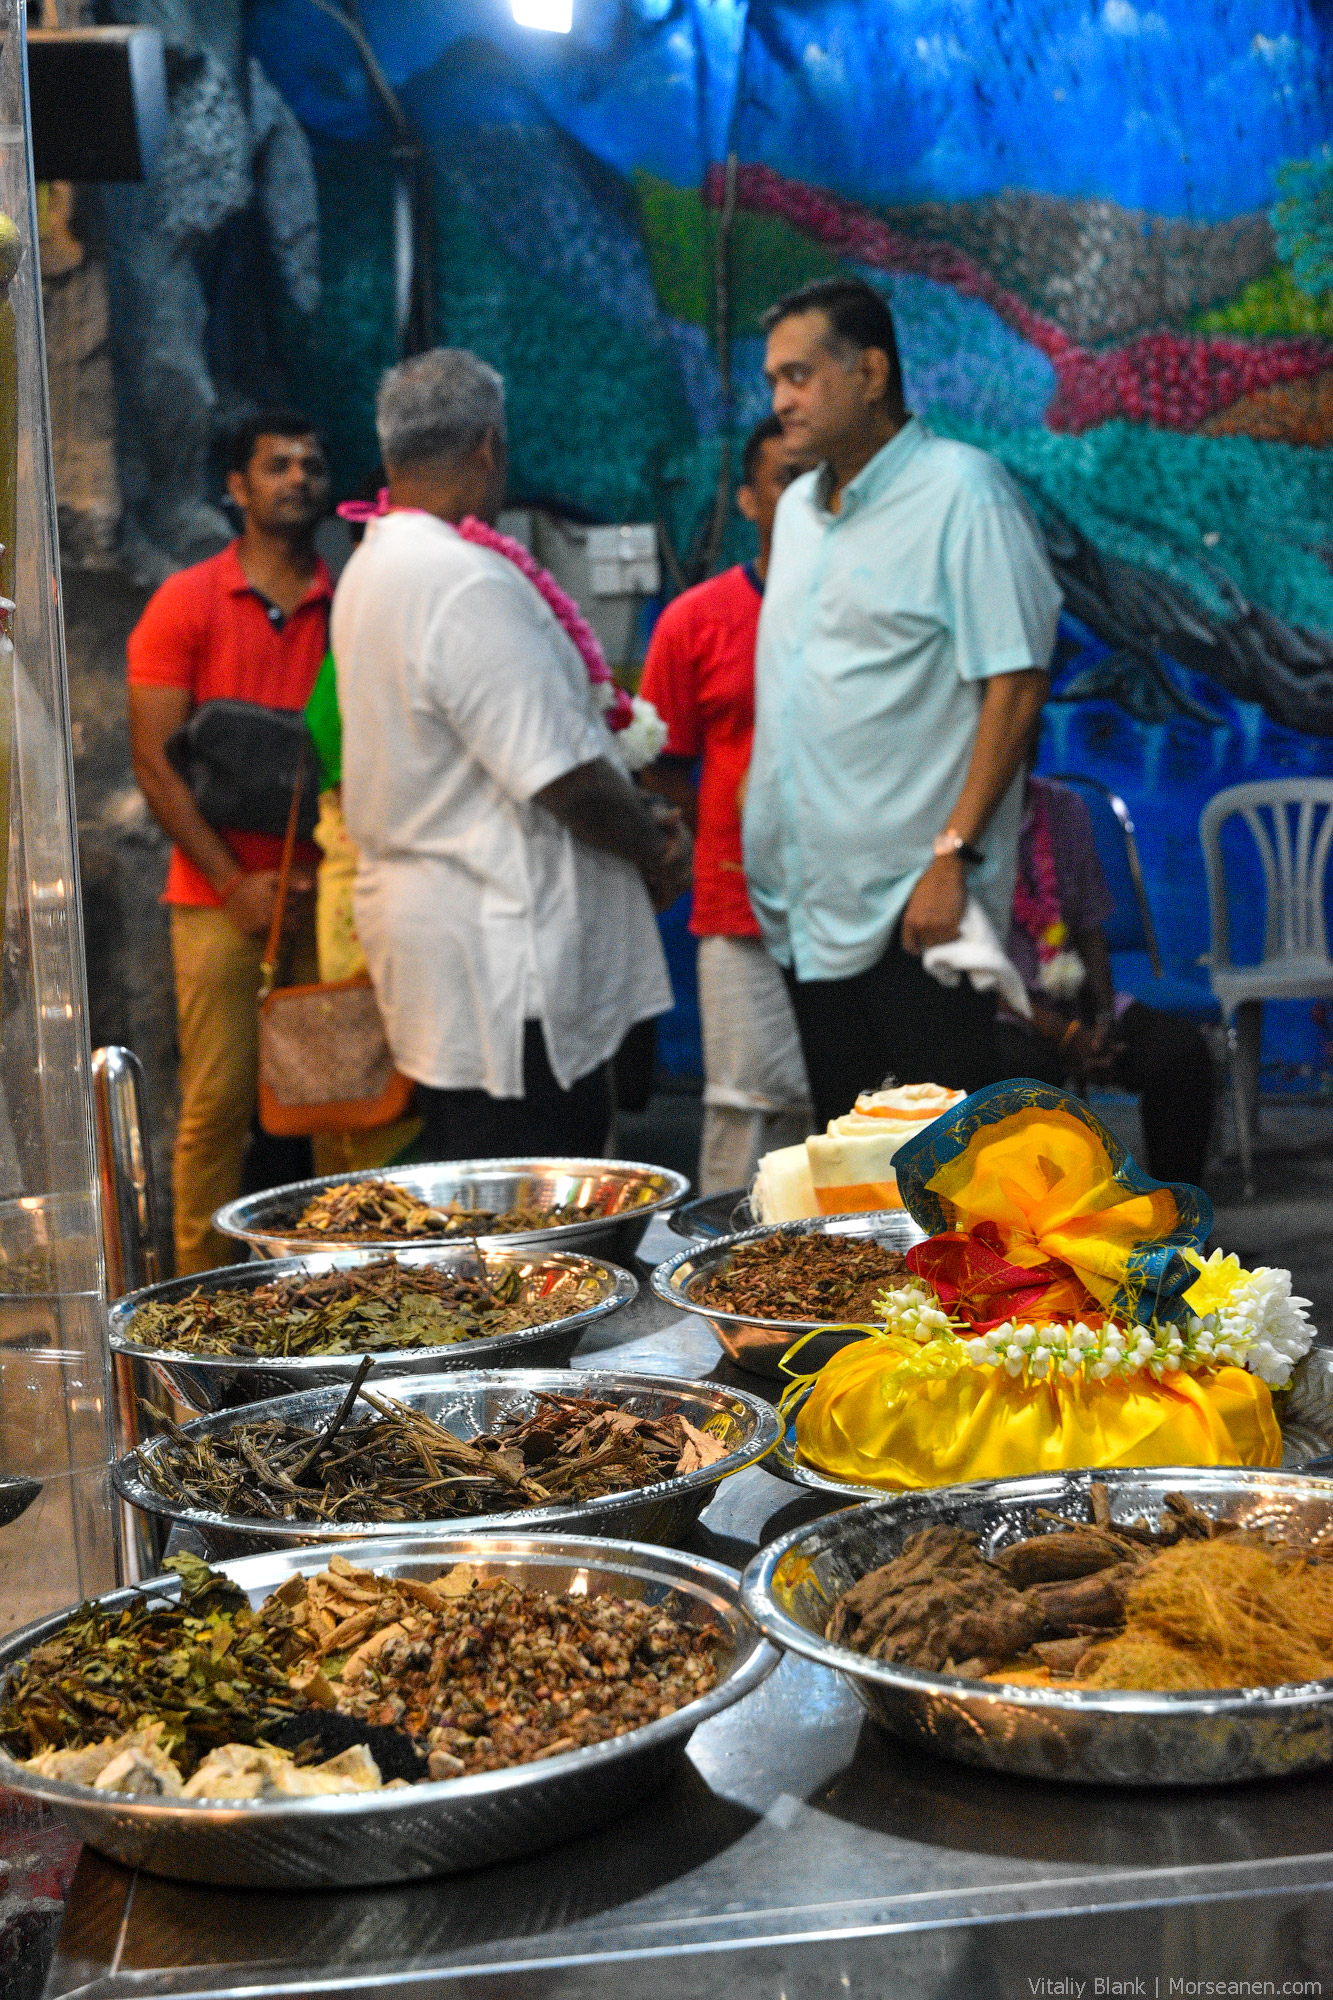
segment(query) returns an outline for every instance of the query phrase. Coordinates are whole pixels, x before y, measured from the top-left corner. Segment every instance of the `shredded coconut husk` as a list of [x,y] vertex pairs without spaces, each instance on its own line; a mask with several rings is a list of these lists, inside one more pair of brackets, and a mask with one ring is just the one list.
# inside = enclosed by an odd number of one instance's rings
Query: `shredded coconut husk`
[[1001,1669],[987,1678],[1028,1685],[1109,1690],[1174,1690],[1277,1686],[1333,1676],[1333,1564],[1318,1562],[1291,1548],[1267,1547],[1236,1535],[1183,1543],[1157,1553],[1127,1588],[1124,1631],[1087,1648],[1072,1678],[1027,1665]]

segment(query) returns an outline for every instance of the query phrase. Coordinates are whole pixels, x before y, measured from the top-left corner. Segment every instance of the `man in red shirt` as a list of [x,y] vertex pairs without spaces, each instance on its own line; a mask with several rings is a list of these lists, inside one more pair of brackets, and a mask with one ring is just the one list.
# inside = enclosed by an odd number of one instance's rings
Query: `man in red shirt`
[[[740,807],[753,738],[755,644],[776,508],[791,471],[778,420],[769,416],[755,429],[745,448],[737,507],[759,532],[758,557],[684,592],[665,608],[652,636],[640,689],[669,726],[667,750],[646,775],[646,782],[684,810],[695,831],[695,885],[690,928],[699,939],[698,981],[705,1064],[705,1114],[698,1183],[704,1195],[749,1186],[761,1153],[802,1140],[812,1127],[809,1088],[792,1010],[780,970],[765,949],[749,902],[742,862]],[[701,759],[696,791],[695,759]]]
[[[245,524],[239,538],[215,557],[173,575],[153,595],[128,641],[129,716],[134,770],[149,806],[174,843],[163,900],[169,905],[178,1012],[181,1106],[174,1157],[174,1215],[177,1269],[186,1274],[234,1261],[235,1246],[211,1228],[212,1211],[241,1192],[243,1160],[256,1101],[259,964],[274,905],[282,841],[274,836],[210,826],[167,755],[167,741],[203,703],[226,698],[286,710],[303,710],[326,649],[332,578],[314,548],[314,532],[327,510],[331,482],[323,450],[307,419],[292,411],[273,411],[252,419],[236,434],[227,484]],[[311,894],[319,850],[303,842],[296,852],[286,978],[297,984],[317,979]]]

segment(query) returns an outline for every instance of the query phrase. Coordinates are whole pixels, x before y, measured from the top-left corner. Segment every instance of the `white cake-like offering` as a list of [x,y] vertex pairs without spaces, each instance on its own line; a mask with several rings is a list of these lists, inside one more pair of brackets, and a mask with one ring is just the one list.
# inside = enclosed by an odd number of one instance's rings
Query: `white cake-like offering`
[[892,1161],[900,1148],[960,1101],[965,1093],[930,1083],[860,1094],[853,1111],[830,1122],[826,1134],[809,1137],[802,1146],[785,1148],[762,1157],[750,1199],[752,1212],[763,1222],[795,1220],[826,1214],[849,1213],[901,1206]]
[[771,1223],[805,1219],[819,1214],[806,1147],[803,1143],[771,1152],[761,1157],[750,1195],[750,1208],[757,1221]]

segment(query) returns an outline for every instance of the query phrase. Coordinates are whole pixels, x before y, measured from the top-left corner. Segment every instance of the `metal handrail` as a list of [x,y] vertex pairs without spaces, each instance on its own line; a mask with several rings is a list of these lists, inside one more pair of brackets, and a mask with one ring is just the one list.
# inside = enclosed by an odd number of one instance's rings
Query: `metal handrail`
[[108,1297],[111,1301],[162,1278],[156,1239],[156,1190],[146,1131],[144,1072],[139,1058],[128,1048],[113,1045],[97,1049],[91,1057]]
[[[103,1246],[109,1302],[163,1277],[156,1240],[156,1189],[148,1138],[143,1068],[137,1056],[127,1048],[114,1045],[96,1049],[91,1062]],[[162,1427],[153,1423],[153,1411],[172,1417],[169,1396],[145,1363],[117,1354],[112,1356],[117,1450],[125,1453]],[[127,1581],[141,1581],[160,1572],[166,1539],[154,1518],[121,1502],[122,1550]]]

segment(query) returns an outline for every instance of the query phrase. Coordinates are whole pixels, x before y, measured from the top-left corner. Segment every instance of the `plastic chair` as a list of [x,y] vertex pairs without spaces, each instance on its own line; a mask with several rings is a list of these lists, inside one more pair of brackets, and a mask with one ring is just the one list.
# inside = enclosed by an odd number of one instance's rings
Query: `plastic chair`
[[1165,1012],[1181,1015],[1203,1024],[1220,1020],[1218,1002],[1204,983],[1164,972],[1141,864],[1133,821],[1125,801],[1099,780],[1083,774],[1062,772],[1043,774],[1078,791],[1088,804],[1098,858],[1107,886],[1115,900],[1115,909],[1103,928],[1112,963],[1116,989]]
[[[1257,1115],[1263,1001],[1333,997],[1333,961],[1329,955],[1325,911],[1326,878],[1333,835],[1333,779],[1305,778],[1241,784],[1217,793],[1202,810],[1199,829],[1208,885],[1211,942],[1207,961],[1211,983],[1227,1027],[1228,1054],[1246,1199],[1254,1196],[1253,1149]],[[1256,964],[1236,964],[1231,957],[1228,886],[1220,830],[1231,817],[1240,816],[1252,836],[1262,866],[1265,889],[1263,958]]]

